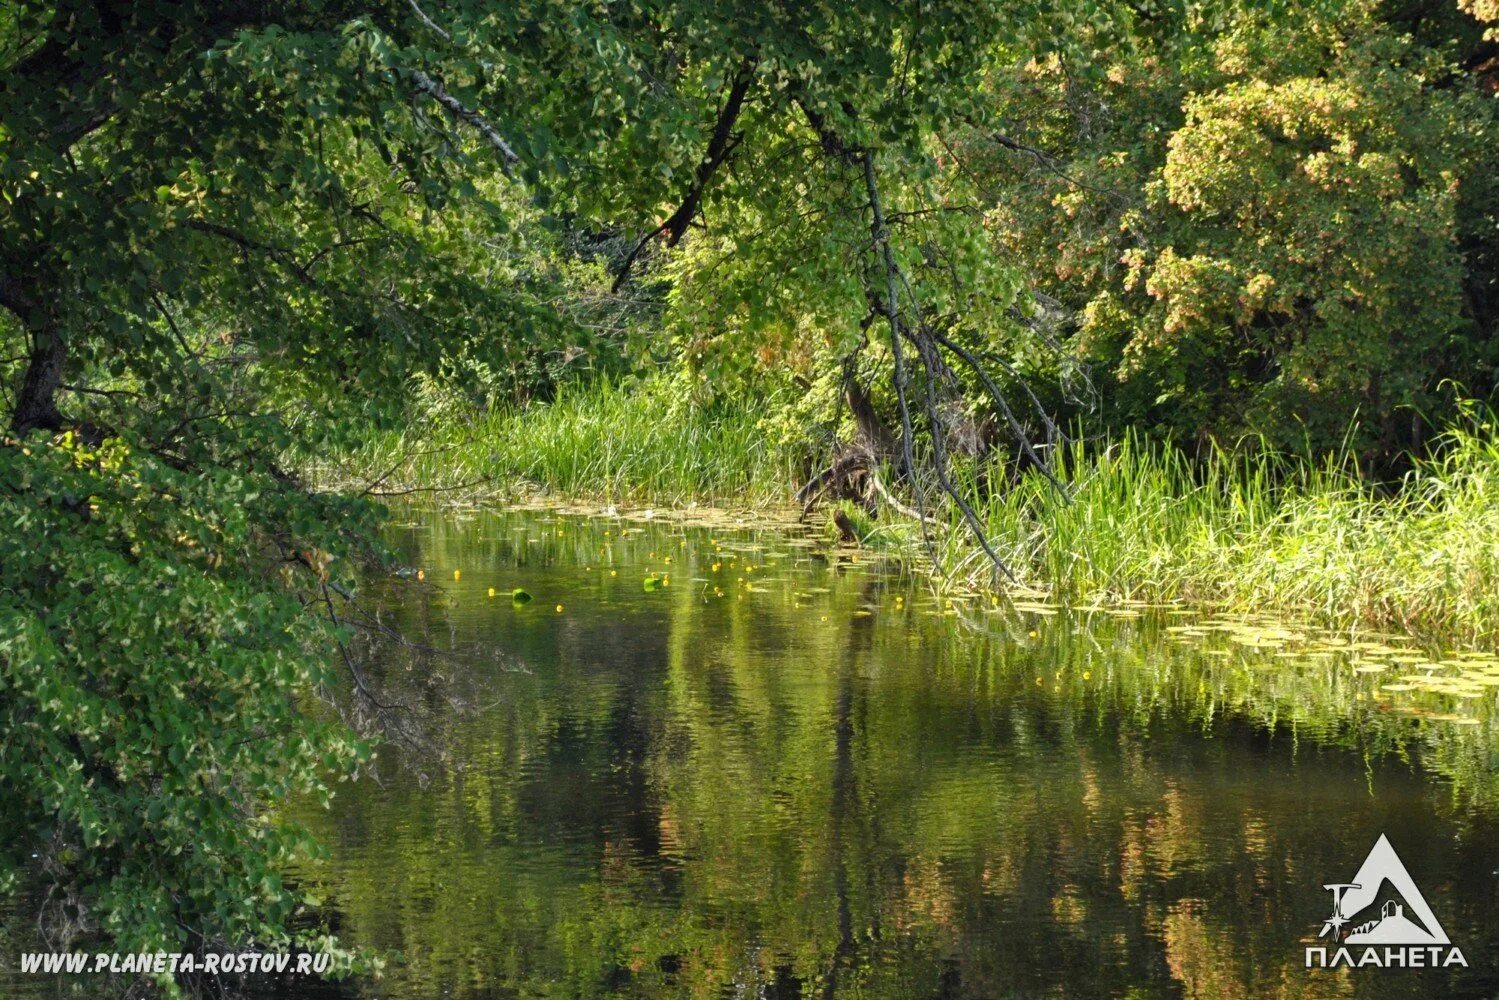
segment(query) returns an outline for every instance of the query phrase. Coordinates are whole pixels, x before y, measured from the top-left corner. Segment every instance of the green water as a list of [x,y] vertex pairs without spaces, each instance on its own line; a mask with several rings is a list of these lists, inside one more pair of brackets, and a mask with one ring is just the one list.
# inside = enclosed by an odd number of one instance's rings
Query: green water
[[[1499,989],[1493,751],[1488,699],[1462,702],[1476,726],[1402,713],[1342,656],[1300,659],[1214,635],[1182,638],[1184,616],[1006,613],[979,599],[943,602],[897,572],[784,533],[529,514],[421,514],[392,537],[403,558],[426,578],[390,585],[384,620],[414,641],[454,652],[440,656],[408,649],[386,655],[375,672],[414,711],[433,746],[384,748],[376,781],[342,787],[331,813],[305,813],[332,858],[310,874],[343,941],[391,955],[383,977],[342,984],[340,994],[377,997],[1489,996]],[[1390,837],[1469,970],[1306,972],[1302,958],[1332,907],[1323,883],[1348,882],[1381,832]],[[516,586],[535,598],[516,607]]]
[[[1293,628],[1170,609],[1005,608],[977,595],[937,598],[918,580],[864,553],[834,550],[807,532],[519,513],[402,513],[390,539],[410,573],[368,583],[361,601],[379,625],[357,629],[355,647],[382,698],[398,703],[402,736],[383,745],[372,775],[338,787],[332,810],[287,803],[328,848],[328,858],[293,875],[322,899],[321,916],[346,944],[384,957],[384,973],[331,983],[260,983],[258,996],[346,998],[831,997],[1486,997],[1499,995],[1499,761],[1494,758],[1499,662],[1367,636],[1359,646]],[[1324,884],[1350,881],[1381,833],[1388,837],[1468,969],[1307,971],[1303,958],[1333,908]],[[122,986],[10,977],[0,962],[0,997],[117,996]]]

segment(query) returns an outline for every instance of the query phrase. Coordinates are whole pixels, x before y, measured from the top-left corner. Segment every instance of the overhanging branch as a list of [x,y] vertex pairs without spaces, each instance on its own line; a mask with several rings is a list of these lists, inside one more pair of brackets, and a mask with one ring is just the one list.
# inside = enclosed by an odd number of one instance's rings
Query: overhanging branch
[[742,137],[734,131],[754,79],[755,61],[747,58],[742,64],[720,111],[705,154],[697,169],[692,183],[678,208],[667,219],[640,238],[625,259],[613,283],[613,290],[617,292],[627,277],[636,259],[650,240],[664,234],[669,248],[677,245],[700,210],[705,191],[719,168],[728,158]]
[[410,70],[410,76],[418,92],[429,96],[441,106],[456,120],[476,130],[500,155],[504,172],[509,176],[513,167],[519,163],[519,156],[495,127],[479,112],[466,106],[450,94],[440,82],[421,70]]

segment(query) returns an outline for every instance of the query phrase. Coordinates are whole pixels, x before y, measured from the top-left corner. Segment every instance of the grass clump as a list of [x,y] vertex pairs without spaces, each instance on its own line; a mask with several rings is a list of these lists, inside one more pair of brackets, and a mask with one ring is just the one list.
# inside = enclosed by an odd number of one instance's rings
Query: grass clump
[[[1058,462],[1070,500],[1037,473],[1026,473],[1012,489],[983,498],[980,511],[997,552],[1024,582],[1077,602],[1117,599],[1207,602],[1235,609],[1297,613],[1329,626],[1390,628],[1476,642],[1499,638],[1499,438],[1492,413],[1471,407],[1466,421],[1446,433],[1431,457],[1421,461],[1394,487],[1384,491],[1359,477],[1352,461],[1335,457],[1322,463],[1255,452],[1215,450],[1203,459],[1191,460],[1177,449],[1130,435],[1103,446],[1074,445]],[[945,532],[941,561],[950,572],[971,576],[984,569],[970,540],[957,530]]]
[[734,397],[698,404],[673,381],[662,379],[630,384],[608,382],[562,387],[555,401],[464,413],[441,408],[429,418],[408,421],[403,428],[374,434],[360,446],[334,458],[309,463],[310,478],[327,488],[369,488],[386,495],[409,491],[442,491],[459,498],[502,497],[540,493],[613,502],[676,504],[695,502],[750,506],[786,503],[797,475],[797,460],[791,450],[771,444],[758,425],[766,403]]

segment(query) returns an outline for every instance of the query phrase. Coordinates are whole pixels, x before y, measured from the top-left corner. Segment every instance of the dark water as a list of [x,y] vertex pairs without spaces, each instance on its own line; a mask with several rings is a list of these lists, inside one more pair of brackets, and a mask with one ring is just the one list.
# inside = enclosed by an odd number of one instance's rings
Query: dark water
[[[380,682],[416,710],[439,749],[384,748],[375,780],[341,786],[332,812],[297,810],[331,851],[329,860],[308,872],[343,943],[388,954],[384,975],[327,987],[317,995],[372,997],[1114,997],[1491,996],[1499,992],[1499,861],[1491,696],[1462,702],[1476,726],[1405,713],[1345,656],[1297,657],[1220,632],[1180,641],[1181,616],[1003,612],[983,598],[945,602],[867,558],[854,561],[783,533],[521,514],[421,515],[394,535],[397,548],[427,583],[391,583],[386,621],[412,639],[457,653],[390,652],[376,669]],[[1380,834],[1387,835],[1469,969],[1306,971],[1302,959],[1332,908],[1324,883],[1349,882]],[[535,598],[514,606],[516,586]]]
[[[396,617],[405,631],[469,653],[462,662],[398,656],[388,670],[449,725],[450,749],[461,770],[423,782],[397,767],[342,792],[331,815],[307,815],[333,854],[322,875],[330,908],[347,943],[398,952],[382,979],[348,988],[363,996],[553,997],[1488,996],[1499,990],[1499,859],[1488,705],[1468,705],[1485,723],[1466,727],[1391,713],[1343,657],[1302,662],[1217,639],[1171,642],[1173,618],[994,613],[979,599],[947,605],[867,561],[850,562],[780,534],[530,515],[426,517],[397,536],[403,556],[441,586],[407,593]],[[1380,834],[1387,834],[1469,968],[1451,973],[1370,969],[1307,972],[1302,958],[1332,907],[1324,883],[1349,881]],[[536,598],[518,609],[508,596],[519,585]],[[455,697],[469,706],[460,722],[445,710]],[[667,574],[665,586],[645,589],[648,574]]]

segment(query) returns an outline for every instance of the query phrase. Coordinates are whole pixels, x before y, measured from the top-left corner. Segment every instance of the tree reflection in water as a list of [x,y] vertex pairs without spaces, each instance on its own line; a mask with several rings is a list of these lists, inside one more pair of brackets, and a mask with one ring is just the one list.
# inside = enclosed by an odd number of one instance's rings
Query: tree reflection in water
[[[398,953],[384,980],[344,984],[346,994],[381,996],[1183,996],[1214,997],[1406,995],[1413,978],[1374,970],[1309,974],[1300,965],[1327,909],[1323,884],[1351,873],[1380,832],[1387,833],[1474,968],[1451,977],[1422,973],[1421,989],[1445,995],[1492,994],[1495,898],[1490,724],[1460,727],[1378,709],[1372,681],[1325,657],[1299,661],[1215,641],[1173,642],[1172,618],[989,613],[973,600],[953,607],[866,561],[819,557],[784,534],[669,526],[565,519],[535,514],[421,517],[395,540],[411,562],[463,580],[439,590],[401,585],[385,595],[391,619],[409,634],[466,651],[457,662],[394,652],[381,663],[387,681],[422,691],[457,766],[423,783],[386,748],[381,778],[343,789],[332,813],[305,812],[333,857],[314,872],[348,942]],[[485,596],[518,586],[538,597],[525,609]],[[478,709],[445,713],[454,691]],[[641,579],[668,573],[669,585],[647,592]]]

